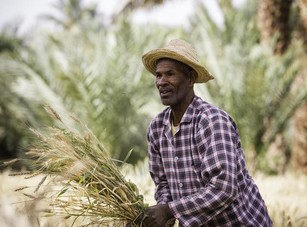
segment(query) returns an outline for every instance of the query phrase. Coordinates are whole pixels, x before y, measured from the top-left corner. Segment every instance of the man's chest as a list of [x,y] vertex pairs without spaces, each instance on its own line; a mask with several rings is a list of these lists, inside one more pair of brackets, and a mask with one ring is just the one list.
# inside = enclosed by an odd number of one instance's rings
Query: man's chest
[[198,149],[197,144],[195,132],[196,132],[194,128],[181,126],[178,132],[173,136],[165,129],[163,137],[160,141],[160,154],[165,174],[170,188],[174,197],[179,197],[188,195],[196,192],[203,184],[201,178],[201,155]]

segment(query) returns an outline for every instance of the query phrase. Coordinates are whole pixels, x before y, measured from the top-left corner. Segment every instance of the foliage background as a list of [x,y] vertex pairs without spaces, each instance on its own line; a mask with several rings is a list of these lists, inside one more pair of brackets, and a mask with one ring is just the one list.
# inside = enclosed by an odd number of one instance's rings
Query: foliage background
[[[59,111],[73,114],[81,118],[108,147],[114,158],[134,163],[146,157],[146,130],[151,118],[165,107],[160,105],[153,81],[142,65],[141,56],[146,51],[163,45],[172,38],[182,38],[192,43],[198,51],[201,61],[215,77],[214,81],[196,87],[197,95],[229,112],[237,123],[241,133],[241,138],[251,170],[261,169],[271,173],[284,172],[290,165],[293,138],[297,138],[291,124],[292,117],[299,106],[307,100],[306,79],[301,82],[296,82],[304,70],[304,63],[306,59],[302,40],[295,36],[282,54],[276,55],[274,47],[281,41],[277,38],[280,33],[273,34],[269,42],[262,42],[261,30],[257,24],[258,1],[248,0],[242,7],[237,8],[228,0],[218,1],[223,14],[224,22],[222,26],[216,23],[202,2],[196,2],[194,14],[188,18],[189,26],[163,26],[152,22],[137,24],[132,21],[133,12],[140,8],[149,10],[157,5],[163,5],[163,1],[144,1],[144,3],[125,4],[114,14],[109,22],[99,14],[97,6],[78,0],[62,0],[54,4],[58,15],[42,15],[41,19],[52,23],[54,27],[51,31],[43,28],[34,29],[22,36],[18,34],[18,27],[7,26],[1,32],[1,61],[0,66],[1,84],[0,141],[2,158],[8,158],[24,154],[32,140],[27,131],[27,126],[42,127],[48,123],[42,105],[48,103]],[[289,23],[293,31],[300,18],[299,6],[293,6]],[[272,151],[274,161],[270,164],[267,160],[270,150],[280,140],[284,149]],[[130,149],[134,149],[131,155],[127,156]]]
[[[195,12],[187,20],[188,26],[165,26],[152,22],[137,24],[131,19],[137,9],[150,10],[164,5],[164,1],[127,1],[108,19],[99,13],[97,6],[80,0],[60,0],[53,3],[58,15],[43,15],[39,19],[54,25],[51,31],[42,27],[33,28],[24,34],[20,35],[18,25],[9,24],[0,31],[0,153],[1,163],[16,157],[22,157],[33,141],[33,137],[29,134],[28,127],[42,129],[51,123],[43,108],[43,104],[49,104],[58,111],[67,115],[75,115],[83,121],[105,145],[115,159],[124,160],[143,170],[146,165],[146,131],[151,118],[164,108],[160,103],[154,84],[153,78],[144,68],[141,61],[142,54],[150,49],[162,46],[172,38],[181,38],[190,42],[196,47],[201,61],[215,76],[215,80],[203,85],[196,85],[196,94],[229,112],[238,125],[248,165],[249,171],[281,175],[281,179],[288,181],[295,178],[305,181],[304,175],[287,175],[288,172],[307,173],[306,101],[307,97],[306,60],[306,4],[302,1],[246,0],[244,5],[239,8],[235,7],[230,0],[220,0],[218,3],[223,13],[224,22],[222,26],[214,21],[202,1],[195,1]],[[284,181],[258,177],[266,198],[270,201],[269,208],[280,226],[287,226],[287,220],[286,207],[277,209],[279,198],[291,193],[279,191],[285,185]],[[273,190],[278,195],[266,194],[270,189],[270,179],[284,185]],[[298,204],[299,212],[291,211],[292,220],[302,219],[304,207]],[[134,173],[133,178],[148,180],[148,176]],[[26,168],[28,163],[19,163],[14,169]],[[297,184],[302,192],[306,188],[301,184]],[[263,25],[263,21],[272,23]]]

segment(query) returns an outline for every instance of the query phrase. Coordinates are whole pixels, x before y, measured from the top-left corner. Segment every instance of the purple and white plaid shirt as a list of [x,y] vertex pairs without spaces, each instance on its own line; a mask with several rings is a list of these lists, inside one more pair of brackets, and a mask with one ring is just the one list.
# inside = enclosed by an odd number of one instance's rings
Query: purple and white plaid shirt
[[158,204],[168,203],[173,213],[178,220],[181,226],[195,227],[200,226],[244,226],[267,227],[272,225],[266,206],[255,183],[247,171],[243,151],[241,147],[238,131],[234,122],[226,112],[205,102],[200,97],[195,97],[182,118],[179,131],[173,136],[171,130],[171,109],[167,108],[151,121],[148,131],[148,149],[150,174],[156,186],[155,197]]

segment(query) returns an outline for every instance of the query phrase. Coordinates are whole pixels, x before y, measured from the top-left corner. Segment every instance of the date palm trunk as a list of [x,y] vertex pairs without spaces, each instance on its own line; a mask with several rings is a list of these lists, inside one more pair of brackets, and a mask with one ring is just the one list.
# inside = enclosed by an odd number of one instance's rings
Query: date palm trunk
[[[259,2],[257,23],[261,34],[261,42],[266,43],[274,43],[274,55],[282,55],[287,49],[291,41],[291,36],[294,29],[296,29],[295,33],[303,42],[306,58],[307,22],[307,0],[296,0],[295,2],[299,9],[299,17],[297,26],[290,26],[290,16],[293,0],[260,0]],[[293,117],[293,133],[291,147],[290,149],[291,155],[290,159],[293,169],[299,172],[307,173],[307,103],[302,103],[301,107],[296,112]],[[289,161],[287,153],[286,146],[280,146],[280,144],[284,144],[285,138],[280,135],[276,135],[276,139],[268,150],[268,155],[278,153],[283,161],[282,165],[287,165]],[[306,67],[298,75],[297,84],[293,87],[301,87],[300,84],[306,72]],[[279,173],[282,168],[283,172],[286,168],[279,166],[279,171],[276,169]]]
[[258,13],[258,25],[260,29],[261,34],[261,38],[263,42],[270,42],[274,39],[276,39],[274,49],[275,54],[282,54],[287,48],[290,42],[290,38],[291,30],[289,23],[290,14],[291,10],[292,0],[260,0],[259,4]]
[[[293,132],[292,149],[291,164],[295,170],[302,173],[307,174],[307,102],[301,104],[301,106],[296,112],[293,119]],[[297,28],[297,38],[301,39],[303,44],[305,62],[307,62],[307,0],[297,0],[297,4],[299,9],[299,20]],[[307,79],[306,77],[307,73],[307,66],[305,65],[299,76],[297,80],[297,84],[307,84]]]

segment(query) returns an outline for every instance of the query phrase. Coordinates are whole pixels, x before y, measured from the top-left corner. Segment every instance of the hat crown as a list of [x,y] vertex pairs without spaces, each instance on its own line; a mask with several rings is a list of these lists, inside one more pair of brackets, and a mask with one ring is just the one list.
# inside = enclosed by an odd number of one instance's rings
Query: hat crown
[[194,61],[199,62],[197,53],[195,49],[188,43],[182,40],[178,39],[173,39],[175,40],[172,40],[167,44],[165,48],[177,53],[181,55],[186,57],[188,59],[192,61]]
[[162,48],[158,48],[150,51],[143,55],[142,58],[143,63],[146,69],[154,75],[156,75],[156,71],[157,61],[162,58],[167,58],[175,60],[183,63],[189,66],[194,69],[197,74],[196,83],[204,83],[210,80],[214,77],[209,73],[207,69],[199,63],[198,56],[196,51],[192,45],[183,40],[177,39],[172,39],[167,45]]

